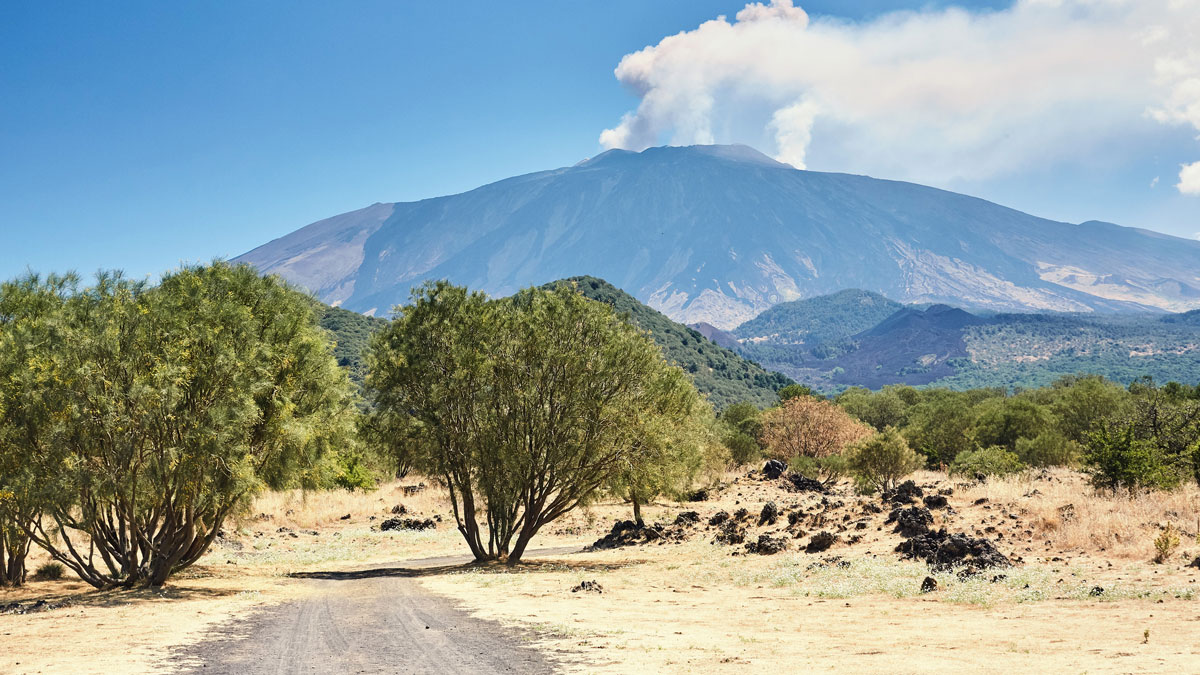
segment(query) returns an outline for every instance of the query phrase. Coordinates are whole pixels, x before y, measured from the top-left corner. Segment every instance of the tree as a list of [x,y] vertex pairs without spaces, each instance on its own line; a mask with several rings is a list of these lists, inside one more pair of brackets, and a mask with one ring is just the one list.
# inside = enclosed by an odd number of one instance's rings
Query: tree
[[764,413],[762,437],[772,457],[785,461],[798,456],[818,458],[840,453],[846,446],[871,434],[870,428],[855,420],[839,407],[828,401],[801,396],[789,399],[779,406]]
[[373,339],[367,383],[382,416],[409,417],[422,435],[416,468],[437,477],[449,490],[457,526],[477,560],[504,560],[515,565],[541,527],[595,497],[625,472],[644,469],[636,460],[637,448],[658,444],[685,415],[695,393],[682,371],[666,364],[658,347],[604,304],[585,299],[571,286],[526,290],[498,302],[445,282],[428,283],[414,290],[411,304],[397,309],[395,321]]
[[1002,445],[994,445],[984,448],[982,447],[960,453],[950,466],[948,472],[950,476],[958,476],[983,480],[993,477],[1003,477],[1011,474],[1018,473],[1026,468],[1018,456]]
[[1059,430],[1070,440],[1083,444],[1106,420],[1121,414],[1130,397],[1122,387],[1099,376],[1069,376],[1058,379],[1046,392],[1049,396],[1049,404],[1058,422]]
[[919,455],[912,450],[902,435],[894,427],[888,427],[854,444],[847,452],[847,464],[851,472],[861,486],[869,490],[887,491],[892,489],[903,478],[922,467],[924,463]]
[[1014,451],[1020,438],[1032,439],[1053,427],[1055,421],[1048,408],[1039,405],[1025,396],[987,399],[978,406],[974,437],[977,443],[983,447],[995,445],[1003,446],[1009,451]]
[[720,433],[721,441],[730,452],[733,461],[740,466],[757,460],[761,457],[762,447],[759,441],[762,431],[761,412],[754,404],[747,402],[739,402],[728,407],[721,414],[719,420],[723,428]]
[[862,387],[850,387],[836,398],[836,403],[857,419],[881,431],[889,426],[900,428],[907,422],[909,404],[904,399],[895,387],[885,387],[881,392],[874,392]]
[[76,280],[73,276],[49,276],[43,279],[34,273],[0,285],[0,585],[22,585],[26,575],[25,561],[31,542],[26,533],[41,512],[42,506],[35,485],[37,476],[29,471],[32,458],[39,453],[57,423],[56,418],[62,408],[62,401],[55,397],[54,375],[47,352],[62,343],[58,331],[64,299],[74,287]]
[[815,392],[811,387],[801,384],[789,384],[779,389],[777,393],[781,402],[797,397],[811,397],[819,399],[823,399],[824,397]]
[[660,407],[655,415],[645,416],[623,466],[614,474],[609,486],[610,491],[628,498],[632,505],[634,520],[639,527],[644,526],[641,507],[661,495],[680,497],[701,473],[718,471],[728,464],[731,452],[716,439],[715,421],[711,409],[695,392],[694,388],[684,378],[666,377],[659,380],[659,386],[680,389],[655,398]]
[[64,402],[62,423],[30,460],[46,508],[26,531],[33,541],[91,585],[101,588],[162,585],[173,573],[197,561],[209,547],[227,516],[265,486],[277,487],[314,481],[323,455],[350,441],[354,409],[347,375],[337,367],[326,333],[319,328],[310,300],[273,277],[260,277],[250,267],[218,263],[207,266],[191,266],[166,274],[157,288],[102,273],[95,286],[68,298],[63,312],[63,347],[52,351],[53,395]]
[[903,430],[908,443],[927,458],[932,466],[950,464],[958,453],[974,447],[974,420],[970,394],[939,390],[926,392],[925,398],[910,410],[908,426]]

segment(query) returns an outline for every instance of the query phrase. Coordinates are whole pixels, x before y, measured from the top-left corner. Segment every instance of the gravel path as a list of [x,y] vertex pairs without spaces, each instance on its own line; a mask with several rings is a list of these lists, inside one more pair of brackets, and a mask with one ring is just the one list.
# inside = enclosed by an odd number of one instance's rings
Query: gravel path
[[[310,573],[302,583],[316,584],[317,592],[307,599],[274,606],[218,628],[210,638],[172,653],[170,664],[181,672],[250,675],[305,673],[554,673],[555,666],[523,641],[527,634],[490,621],[473,618],[446,599],[424,592],[414,578],[444,572],[470,562],[470,557],[447,557],[418,560],[350,572]],[[575,548],[533,550],[528,556],[566,554]]]

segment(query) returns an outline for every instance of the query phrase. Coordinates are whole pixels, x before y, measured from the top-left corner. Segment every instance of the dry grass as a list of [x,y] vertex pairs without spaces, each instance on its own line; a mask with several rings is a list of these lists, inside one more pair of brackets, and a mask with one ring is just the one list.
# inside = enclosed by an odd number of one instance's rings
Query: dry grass
[[[1064,469],[1028,473],[971,486],[960,492],[967,501],[986,497],[992,504],[1008,506],[1022,514],[1033,527],[1038,541],[1048,541],[1054,549],[1128,560],[1150,560],[1155,554],[1154,541],[1165,524],[1170,522],[1180,531],[1184,542],[1181,553],[1195,548],[1198,525],[1200,521],[1200,487],[1191,482],[1177,491],[1111,495],[1095,491],[1080,473]],[[942,474],[926,474],[917,478],[929,479]]]
[[[345,515],[351,515],[350,520],[363,520],[373,516],[390,516],[392,507],[402,504],[412,515],[428,515],[447,512],[448,497],[447,492],[428,479],[420,477],[408,477],[402,480],[391,481],[372,491],[348,491],[339,489],[324,491],[291,490],[263,493],[257,497],[244,515],[235,524],[242,526],[254,521],[268,521],[275,525],[295,528],[316,529],[339,524]],[[406,495],[403,488],[424,484],[427,488],[418,493]]]

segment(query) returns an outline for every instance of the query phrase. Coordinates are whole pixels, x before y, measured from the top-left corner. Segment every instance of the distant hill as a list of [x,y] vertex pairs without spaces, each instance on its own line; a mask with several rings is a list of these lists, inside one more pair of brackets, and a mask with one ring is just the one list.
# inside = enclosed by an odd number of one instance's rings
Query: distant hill
[[661,346],[668,361],[678,365],[690,374],[698,390],[707,396],[718,410],[741,401],[748,401],[760,406],[772,405],[778,401],[776,390],[794,382],[780,373],[769,371],[710,341],[695,330],[675,322],[604,280],[593,277],[584,276],[565,279],[546,285],[552,286],[562,283],[573,283],[584,296],[610,305],[619,313],[626,315],[632,323],[649,332],[652,339]]
[[687,325],[711,341],[727,349],[736,350],[739,348],[740,344],[737,338],[731,333],[717,328],[706,322],[699,322],[701,323]]
[[[742,339],[736,350],[744,356],[822,391],[831,392],[850,386],[878,387],[895,383],[963,388],[984,387],[1024,388],[1042,386],[1065,374],[1096,373],[1124,383],[1145,375],[1190,383],[1200,383],[1200,310],[1164,316],[1156,314],[1015,314],[977,315],[948,305],[934,305],[924,309],[903,305],[863,291],[848,291],[828,296],[779,305],[733,331]],[[879,320],[882,308],[899,308]]]
[[361,314],[340,308],[321,305],[320,326],[331,332],[335,343],[334,355],[339,365],[347,369],[351,379],[355,384],[361,387],[365,379],[367,370],[365,356],[365,352],[372,334],[387,326],[388,321],[378,318],[368,317]]
[[777,304],[732,331],[738,338],[753,341],[765,339],[775,343],[814,344],[845,338],[871,328],[904,306],[879,294],[857,289],[849,289],[828,295]]
[[674,320],[730,330],[777,304],[860,287],[904,303],[949,305],[998,312],[1184,311],[1200,307],[1200,242],[1102,222],[1071,224],[1040,218],[976,198],[919,185],[862,176],[798,170],[744,146],[653,147],[640,152],[612,150],[570,166],[509,178],[459,194],[403,203],[381,203],[316,222],[261,246],[236,258],[309,289],[325,302],[380,317],[405,300],[411,287],[429,279],[447,279],[497,297],[560,278],[584,274],[606,279]]

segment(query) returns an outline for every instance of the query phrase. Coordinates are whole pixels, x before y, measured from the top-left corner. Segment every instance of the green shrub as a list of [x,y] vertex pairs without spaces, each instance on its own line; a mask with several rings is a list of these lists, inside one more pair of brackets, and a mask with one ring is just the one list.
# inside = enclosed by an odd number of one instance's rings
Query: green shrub
[[815,458],[799,455],[792,458],[788,463],[791,470],[806,477],[817,479],[827,485],[835,483],[840,479],[850,473],[847,458],[843,455],[832,455],[820,458]]
[[988,447],[959,453],[949,468],[949,475],[954,476],[981,479],[1005,476],[1020,472],[1026,468],[1017,455],[1000,446],[990,446]]
[[339,487],[350,491],[357,490],[367,491],[375,489],[376,483],[373,473],[364,460],[361,454],[354,452],[338,456],[337,467],[337,473],[334,477],[334,483]]
[[1113,432],[1103,428],[1092,435],[1084,460],[1094,486],[1104,489],[1173,489],[1180,484],[1183,473],[1152,440],[1137,439],[1132,425],[1121,432]]
[[40,581],[52,581],[61,579],[64,575],[65,571],[65,567],[61,564],[56,562],[47,562],[38,567],[33,576],[34,579]]
[[757,441],[745,433],[734,431],[727,434],[722,440],[723,444],[729,449],[734,463],[739,466],[758,461],[762,456],[762,450]]
[[1168,561],[1180,544],[1180,538],[1178,532],[1174,527],[1172,523],[1167,523],[1154,542],[1156,553],[1153,561],[1158,564],[1162,564]]
[[1016,442],[1016,453],[1022,462],[1032,467],[1066,466],[1073,466],[1078,463],[1081,452],[1079,444],[1067,438],[1057,431],[1046,431],[1033,438],[1019,438]]
[[861,488],[865,490],[887,490],[893,488],[899,480],[924,466],[924,460],[911,449],[902,435],[894,427],[889,427],[855,444],[845,453],[847,466]]

